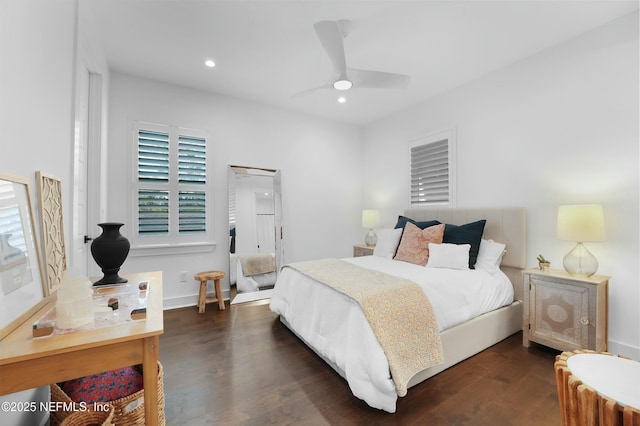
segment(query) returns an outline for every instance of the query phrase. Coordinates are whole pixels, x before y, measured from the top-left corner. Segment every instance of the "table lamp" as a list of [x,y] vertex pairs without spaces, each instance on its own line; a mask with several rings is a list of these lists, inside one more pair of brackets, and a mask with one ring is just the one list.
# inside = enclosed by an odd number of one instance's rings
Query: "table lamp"
[[369,228],[369,232],[365,235],[365,242],[367,246],[375,246],[377,242],[377,236],[373,230],[374,227],[380,227],[380,216],[378,210],[362,210],[362,227]]
[[605,230],[603,210],[602,205],[564,205],[559,206],[557,219],[557,238],[563,240],[577,242],[576,246],[568,253],[564,256],[563,263],[565,270],[571,274],[590,276],[594,274],[598,268],[598,262],[594,255],[587,250],[583,243],[586,242],[601,241],[605,241]]

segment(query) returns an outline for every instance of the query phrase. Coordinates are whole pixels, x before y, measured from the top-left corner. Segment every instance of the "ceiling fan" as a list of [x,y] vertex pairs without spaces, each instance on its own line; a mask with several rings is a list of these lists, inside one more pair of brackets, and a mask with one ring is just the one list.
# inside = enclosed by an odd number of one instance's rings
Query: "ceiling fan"
[[394,89],[402,89],[408,86],[410,79],[408,75],[369,70],[364,70],[347,67],[343,41],[347,34],[351,23],[347,20],[331,21],[326,20],[314,23],[315,31],[322,45],[333,65],[332,76],[327,84],[302,92],[297,95],[303,95],[319,89],[332,89],[343,91],[353,88],[371,88]]

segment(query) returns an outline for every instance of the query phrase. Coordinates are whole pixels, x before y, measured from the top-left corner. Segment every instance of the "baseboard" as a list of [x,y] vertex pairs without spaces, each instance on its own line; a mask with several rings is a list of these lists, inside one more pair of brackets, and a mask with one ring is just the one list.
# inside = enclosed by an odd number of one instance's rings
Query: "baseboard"
[[615,355],[622,355],[630,358],[636,360],[640,360],[640,348],[635,347],[631,346],[621,343],[609,340],[608,345],[607,351]]
[[[187,295],[170,298],[163,298],[163,310],[168,310],[181,308],[193,306],[197,306],[198,294],[191,295]],[[229,290],[223,290],[223,300],[229,300]]]

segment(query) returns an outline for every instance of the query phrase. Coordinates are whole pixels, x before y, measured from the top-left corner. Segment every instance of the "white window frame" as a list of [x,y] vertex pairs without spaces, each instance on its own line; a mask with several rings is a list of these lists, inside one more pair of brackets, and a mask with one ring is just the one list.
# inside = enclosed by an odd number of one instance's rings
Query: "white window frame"
[[[158,255],[211,251],[215,245],[214,237],[212,169],[211,139],[208,132],[175,126],[136,121],[132,123],[131,175],[131,191],[130,216],[134,234],[129,238],[132,246],[131,256]],[[146,189],[149,185],[139,182],[138,175],[138,138],[140,130],[169,134],[169,182],[166,187],[170,194],[169,205],[169,233],[165,235],[139,235],[138,208],[138,191]],[[178,136],[185,136],[206,139],[206,185],[187,185],[178,183]],[[179,191],[188,191],[190,190],[201,191],[205,192],[206,202],[206,212],[205,233],[190,235],[178,234],[178,202],[177,195]]]
[[[441,206],[456,207],[456,145],[456,132],[454,127],[420,136],[410,140],[408,149],[409,177],[409,205],[414,206]],[[412,157],[411,149],[418,146],[427,145],[438,142],[447,140],[448,144],[448,201],[424,201],[422,202],[418,201],[414,202],[412,199]]]

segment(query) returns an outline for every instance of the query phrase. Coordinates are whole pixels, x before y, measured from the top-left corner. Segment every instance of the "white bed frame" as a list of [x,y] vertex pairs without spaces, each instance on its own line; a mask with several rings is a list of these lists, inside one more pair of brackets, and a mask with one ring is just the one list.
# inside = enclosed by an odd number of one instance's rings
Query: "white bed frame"
[[[441,337],[444,356],[444,363],[419,372],[410,380],[408,387],[414,386],[450,367],[501,341],[522,329],[522,307],[523,293],[521,272],[526,266],[526,217],[525,210],[521,208],[463,209],[423,209],[406,209],[403,215],[417,221],[437,220],[443,223],[459,225],[483,219],[487,220],[482,238],[489,239],[506,244],[506,250],[501,267],[514,286],[514,300],[512,304],[484,314],[466,322],[443,331]],[[318,354],[322,358],[344,378],[346,374],[333,363]],[[300,338],[304,341],[289,325],[281,316],[281,321]],[[305,342],[312,350],[312,346]]]
[[504,208],[502,209],[409,209],[404,212],[405,216],[418,221],[435,220],[449,224],[460,225],[483,219],[487,220],[483,235],[483,239],[489,239],[506,244],[506,252],[503,257],[501,268],[509,278],[514,288],[515,301],[510,305],[487,313],[466,322],[443,331],[441,337],[445,362],[422,371],[414,376],[409,383],[409,388],[501,341],[522,329],[522,307],[523,293],[521,272],[526,266],[526,214],[523,208]]

